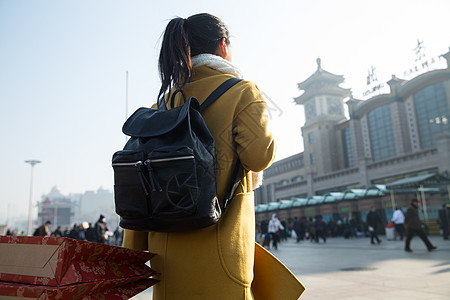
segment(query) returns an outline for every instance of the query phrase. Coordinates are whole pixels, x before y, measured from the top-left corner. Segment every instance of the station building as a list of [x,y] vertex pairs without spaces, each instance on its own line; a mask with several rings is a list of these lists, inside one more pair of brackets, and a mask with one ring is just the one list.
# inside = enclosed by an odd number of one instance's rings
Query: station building
[[[274,211],[286,218],[321,215],[327,220],[354,217],[363,221],[371,205],[375,205],[385,220],[389,219],[395,206],[406,207],[412,197],[422,198],[425,210],[421,210],[422,218],[437,219],[437,211],[444,203],[449,202],[450,146],[450,51],[441,57],[446,60],[447,68],[429,70],[409,80],[400,79],[394,75],[388,82],[389,93],[379,94],[366,100],[355,99],[350,90],[339,86],[345,81],[343,76],[330,73],[322,68],[320,59],[317,60],[317,70],[308,78],[297,85],[303,93],[294,99],[295,103],[304,107],[305,122],[301,129],[305,151],[276,162],[264,172],[264,184],[255,191],[257,221],[269,217]],[[344,105],[346,104],[349,118],[345,114]]]

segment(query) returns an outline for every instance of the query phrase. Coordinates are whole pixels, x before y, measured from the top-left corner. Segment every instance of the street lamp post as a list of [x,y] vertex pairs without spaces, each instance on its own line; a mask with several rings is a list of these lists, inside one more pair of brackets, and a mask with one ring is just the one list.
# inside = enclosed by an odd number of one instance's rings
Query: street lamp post
[[35,165],[39,163],[41,163],[41,161],[35,160],[26,160],[25,163],[29,163],[31,166],[30,186],[29,206],[28,219],[28,236],[31,236],[32,234],[32,210],[33,206],[32,202],[33,188],[33,170]]

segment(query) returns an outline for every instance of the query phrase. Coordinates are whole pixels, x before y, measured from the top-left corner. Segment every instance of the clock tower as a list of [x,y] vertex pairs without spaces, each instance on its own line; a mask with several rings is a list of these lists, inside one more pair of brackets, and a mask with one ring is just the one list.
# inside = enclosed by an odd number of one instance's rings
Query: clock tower
[[340,144],[340,140],[336,135],[335,126],[346,119],[344,109],[344,99],[351,95],[350,89],[343,88],[338,86],[345,81],[343,75],[336,75],[326,71],[321,66],[321,59],[317,58],[317,70],[306,80],[298,84],[299,91],[305,91],[298,97],[294,98],[296,104],[304,105],[305,123],[301,129],[304,143],[304,162],[308,172],[313,176],[319,176],[342,168],[339,164],[342,156]]

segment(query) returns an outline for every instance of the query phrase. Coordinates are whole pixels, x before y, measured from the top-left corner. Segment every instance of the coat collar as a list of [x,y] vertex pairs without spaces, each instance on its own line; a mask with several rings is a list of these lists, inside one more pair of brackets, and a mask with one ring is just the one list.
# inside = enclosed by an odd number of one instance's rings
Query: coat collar
[[230,76],[229,74],[225,74],[221,72],[204,65],[193,68],[193,72],[191,82],[195,82],[195,81],[207,78],[226,76]]

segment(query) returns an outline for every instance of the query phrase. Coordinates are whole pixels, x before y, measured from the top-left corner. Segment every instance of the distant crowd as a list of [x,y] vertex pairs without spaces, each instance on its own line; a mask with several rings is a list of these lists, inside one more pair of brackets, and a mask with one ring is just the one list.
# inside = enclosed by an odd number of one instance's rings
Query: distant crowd
[[340,219],[336,221],[332,218],[327,224],[321,215],[309,218],[305,217],[300,218],[296,217],[289,222],[288,220],[278,220],[276,214],[273,214],[270,220],[264,220],[257,224],[256,230],[257,234],[257,241],[265,247],[270,249],[270,243],[276,249],[279,242],[286,240],[289,237],[295,238],[297,242],[305,240],[318,243],[322,240],[325,244],[328,237],[333,237],[342,236],[346,238],[352,238],[366,236],[367,226],[366,224],[360,224],[355,217],[342,220]]
[[[67,227],[63,230],[61,226],[57,226],[55,230],[51,231],[51,221],[47,221],[34,230],[33,236],[61,237],[65,237],[79,240],[83,240],[111,245],[120,246],[122,245],[123,237],[123,230],[118,227],[113,231],[107,225],[105,216],[101,215],[100,216],[96,223],[92,227],[92,223],[84,222],[80,224],[74,224],[72,228]],[[15,236],[16,235],[26,236],[23,231],[19,233],[15,230],[11,231],[8,230],[6,234]]]
[[[401,208],[397,207],[394,212],[391,220],[385,225],[380,216],[376,211],[376,207],[372,206],[365,219],[365,222],[359,221],[353,216],[347,219],[330,219],[328,223],[324,221],[320,214],[312,218],[303,217],[286,220],[279,220],[274,212],[270,221],[264,220],[256,224],[256,241],[268,249],[272,248],[276,250],[279,242],[286,240],[289,237],[295,238],[298,243],[303,240],[307,240],[318,243],[321,239],[325,244],[328,237],[333,237],[342,236],[348,239],[352,238],[370,236],[370,243],[373,245],[379,245],[382,241],[377,234],[386,234],[388,239],[397,239],[397,235],[402,240],[406,237],[405,244],[405,252],[413,252],[410,248],[410,242],[414,236],[418,236],[424,243],[429,251],[435,250],[436,246],[432,245],[427,236],[427,226],[420,220],[418,209],[420,204],[416,198],[413,198],[405,213]],[[438,222],[440,226],[442,236],[444,240],[449,240],[450,225],[450,204],[444,203],[439,211],[439,217]]]

